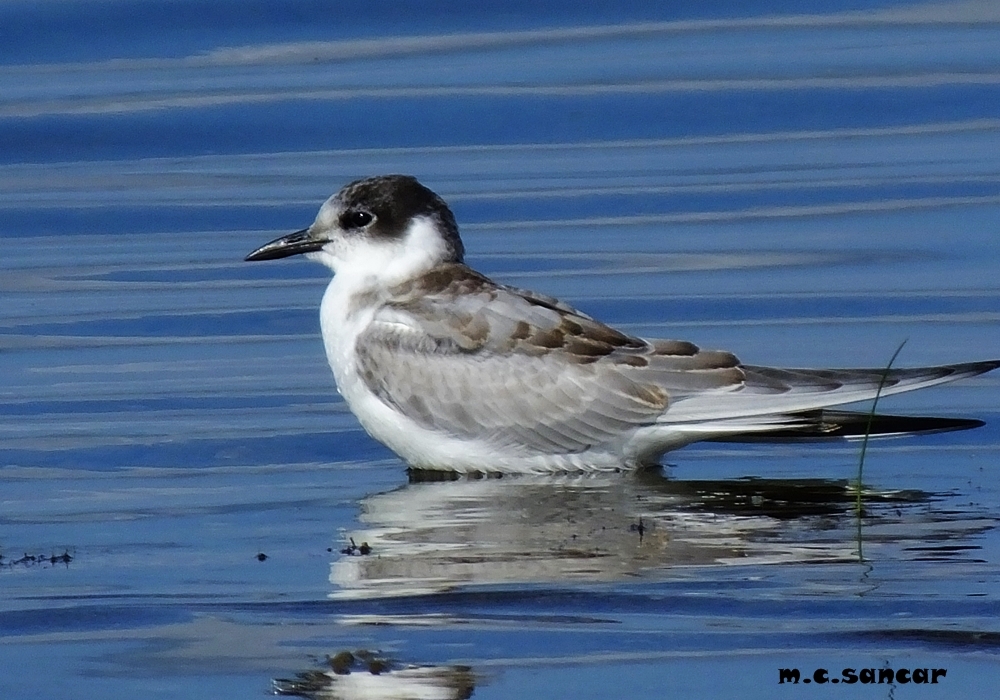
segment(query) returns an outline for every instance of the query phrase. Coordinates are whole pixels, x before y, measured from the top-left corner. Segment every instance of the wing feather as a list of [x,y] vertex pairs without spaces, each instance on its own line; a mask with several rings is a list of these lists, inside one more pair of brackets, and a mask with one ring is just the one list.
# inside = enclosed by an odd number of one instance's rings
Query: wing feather
[[620,444],[637,428],[660,425],[665,447],[680,445],[677,434],[706,435],[779,430],[801,420],[791,414],[870,399],[878,392],[892,394],[972,376],[1000,366],[996,361],[928,368],[892,369],[883,381],[884,370],[836,370],[780,369],[742,365],[732,353],[702,350],[685,341],[639,339],[613,329],[552,298],[497,284],[461,264],[448,264],[392,290],[355,346],[359,373],[375,396],[425,427],[453,437],[485,441],[510,453],[579,453],[596,446]]
[[660,421],[666,423],[692,423],[758,417],[818,409],[872,399],[878,394],[886,396],[936,385],[982,374],[1000,366],[1000,361],[985,361],[932,367],[891,369],[887,372],[883,369],[784,369],[744,365],[745,382],[742,386],[723,394],[712,392],[693,394],[674,404]]
[[496,284],[460,264],[397,287],[378,312],[355,346],[359,372],[374,395],[427,428],[452,436],[486,440],[503,448],[558,453],[577,452],[618,439],[635,428],[655,424],[673,398],[707,388],[736,387],[743,381],[736,359],[728,353],[703,352],[690,343],[667,341],[648,342],[619,332],[551,298]]

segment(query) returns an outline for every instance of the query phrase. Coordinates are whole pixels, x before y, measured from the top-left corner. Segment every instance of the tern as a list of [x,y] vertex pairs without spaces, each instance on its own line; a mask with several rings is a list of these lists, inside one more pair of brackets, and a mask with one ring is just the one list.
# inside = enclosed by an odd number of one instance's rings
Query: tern
[[[312,226],[264,244],[245,258],[253,262],[302,254],[327,266],[334,274],[321,303],[320,318],[325,351],[340,393],[367,432],[416,469],[480,472],[606,471],[657,465],[666,452],[701,439],[841,435],[868,426],[866,413],[834,411],[832,407],[979,375],[1000,366],[1000,360],[904,369],[783,369],[742,364],[731,352],[702,349],[687,341],[639,338],[605,324],[552,297],[498,283],[467,266],[456,220],[445,201],[410,175],[386,175],[353,181],[323,203]],[[982,425],[979,421],[923,419],[939,430]]]

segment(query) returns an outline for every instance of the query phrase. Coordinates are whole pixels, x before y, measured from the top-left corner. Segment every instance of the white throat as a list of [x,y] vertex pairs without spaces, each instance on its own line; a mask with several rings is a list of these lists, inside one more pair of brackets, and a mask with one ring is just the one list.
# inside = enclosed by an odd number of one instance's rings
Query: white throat
[[342,234],[328,243],[321,251],[309,254],[310,258],[320,261],[334,270],[334,276],[324,295],[320,311],[322,334],[329,362],[333,370],[339,389],[357,413],[359,403],[363,404],[367,391],[355,373],[354,351],[357,338],[371,322],[376,310],[390,288],[425,273],[444,260],[447,254],[447,244],[430,217],[418,217],[413,219],[402,238],[394,240],[375,240],[361,236],[349,237]]
[[360,293],[378,292],[425,273],[444,260],[447,254],[447,245],[432,219],[428,217],[416,217],[411,222],[401,238],[394,240],[381,240],[360,236],[339,235],[318,252],[308,254],[309,258],[321,262],[331,269],[335,275],[333,284],[348,296]]

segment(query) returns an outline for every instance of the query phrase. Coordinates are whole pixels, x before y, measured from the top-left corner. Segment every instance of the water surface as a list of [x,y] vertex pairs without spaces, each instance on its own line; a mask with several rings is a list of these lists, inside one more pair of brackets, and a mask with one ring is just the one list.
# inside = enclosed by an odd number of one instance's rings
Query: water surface
[[[1000,357],[1000,108],[1000,15],[991,2],[841,2],[813,7],[770,1],[610,11],[597,3],[443,4],[405,9],[381,4],[263,3],[7,2],[0,12],[0,295],[0,660],[0,693],[12,697],[258,697],[271,691],[315,697],[561,697],[772,697],[780,668],[948,668],[939,692],[982,696],[998,679],[1000,379],[990,376],[884,401],[884,410],[983,418],[981,430],[878,442],[868,451],[863,517],[853,508],[858,444],[696,445],[668,455],[662,473],[426,481],[365,435],[336,393],[323,354],[316,313],[328,273],[302,260],[245,265],[243,255],[278,234],[308,225],[322,200],[351,178],[386,172],[411,172],[453,204],[472,265],[502,281],[554,295],[631,332],[732,350],[748,363],[794,366],[882,366],[904,339],[901,365]],[[835,691],[844,697],[891,696],[906,689],[853,685]]]

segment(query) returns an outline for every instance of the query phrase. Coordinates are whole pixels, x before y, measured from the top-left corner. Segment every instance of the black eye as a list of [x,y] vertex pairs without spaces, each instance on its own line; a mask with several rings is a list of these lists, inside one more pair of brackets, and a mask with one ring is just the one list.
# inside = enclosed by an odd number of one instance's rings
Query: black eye
[[346,229],[362,228],[368,225],[374,220],[374,216],[370,213],[366,211],[357,210],[346,212],[341,219],[342,226]]

